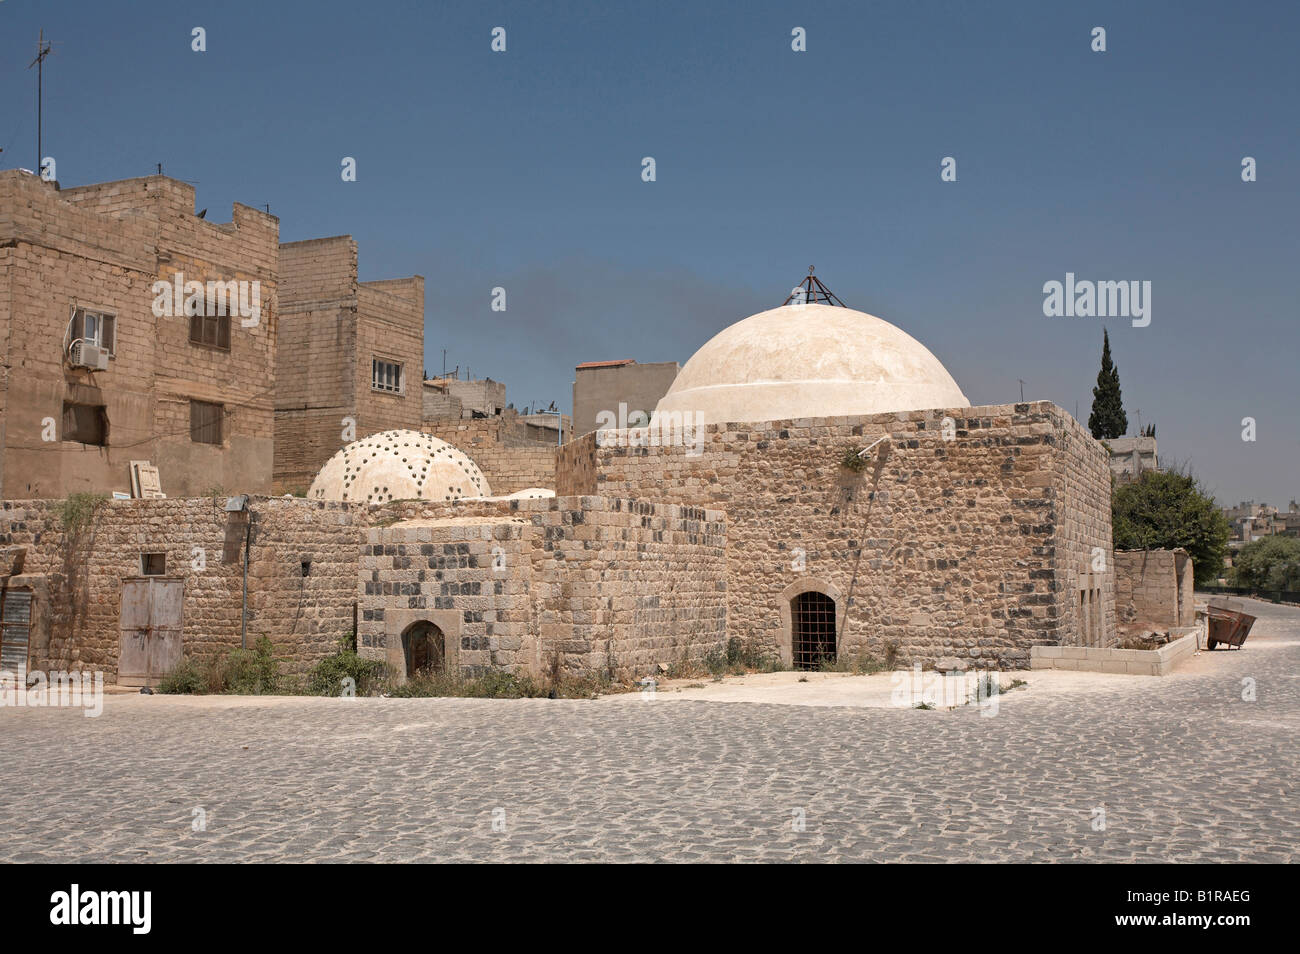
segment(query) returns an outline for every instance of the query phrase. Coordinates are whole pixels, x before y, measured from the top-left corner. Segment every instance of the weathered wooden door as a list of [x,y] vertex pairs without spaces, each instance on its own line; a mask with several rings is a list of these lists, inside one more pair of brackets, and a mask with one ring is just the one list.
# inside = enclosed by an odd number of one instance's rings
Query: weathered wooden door
[[138,577],[123,579],[120,612],[120,650],[118,666],[118,684],[128,686],[152,686],[182,660],[182,645],[183,579],[175,577]]
[[26,685],[32,612],[33,591],[25,589],[5,589],[0,592],[0,674],[0,681],[13,680],[13,684],[20,688]]

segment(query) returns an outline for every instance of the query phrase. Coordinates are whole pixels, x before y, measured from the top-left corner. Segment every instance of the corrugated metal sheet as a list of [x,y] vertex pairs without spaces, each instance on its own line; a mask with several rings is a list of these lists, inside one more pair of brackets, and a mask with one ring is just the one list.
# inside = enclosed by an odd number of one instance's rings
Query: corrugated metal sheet
[[25,686],[28,661],[33,595],[29,589],[5,589],[0,597],[0,670],[12,675],[18,686]]

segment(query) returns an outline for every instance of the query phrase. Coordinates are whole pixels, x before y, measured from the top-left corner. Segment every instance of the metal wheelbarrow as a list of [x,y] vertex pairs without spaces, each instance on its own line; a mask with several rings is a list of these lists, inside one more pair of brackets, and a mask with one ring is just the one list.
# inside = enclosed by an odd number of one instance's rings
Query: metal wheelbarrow
[[1210,602],[1207,607],[1207,650],[1213,650],[1221,643],[1227,646],[1241,648],[1257,618],[1241,611],[1241,604],[1235,601],[1223,600]]

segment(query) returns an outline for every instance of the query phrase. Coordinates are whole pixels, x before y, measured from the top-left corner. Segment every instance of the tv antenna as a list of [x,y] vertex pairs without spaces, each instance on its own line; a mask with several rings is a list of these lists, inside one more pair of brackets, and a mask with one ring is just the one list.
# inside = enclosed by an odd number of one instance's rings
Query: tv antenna
[[43,64],[46,57],[53,54],[52,44],[44,40],[42,27],[38,39],[38,53],[34,60],[29,64],[28,70],[35,66],[38,70],[38,159],[36,167],[38,176],[42,171],[43,155],[42,132],[43,108]]

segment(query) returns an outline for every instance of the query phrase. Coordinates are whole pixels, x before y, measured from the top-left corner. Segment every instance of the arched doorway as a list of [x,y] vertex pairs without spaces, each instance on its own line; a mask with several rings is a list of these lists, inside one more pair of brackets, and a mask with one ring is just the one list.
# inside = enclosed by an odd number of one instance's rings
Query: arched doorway
[[410,678],[420,672],[442,672],[445,667],[445,638],[441,629],[433,623],[426,621],[418,621],[407,628],[402,635],[402,646],[406,669],[406,677]]
[[805,591],[795,595],[791,601],[791,647],[793,668],[797,670],[819,670],[825,663],[834,663],[837,657],[836,632],[836,603],[829,595],[816,591]]

